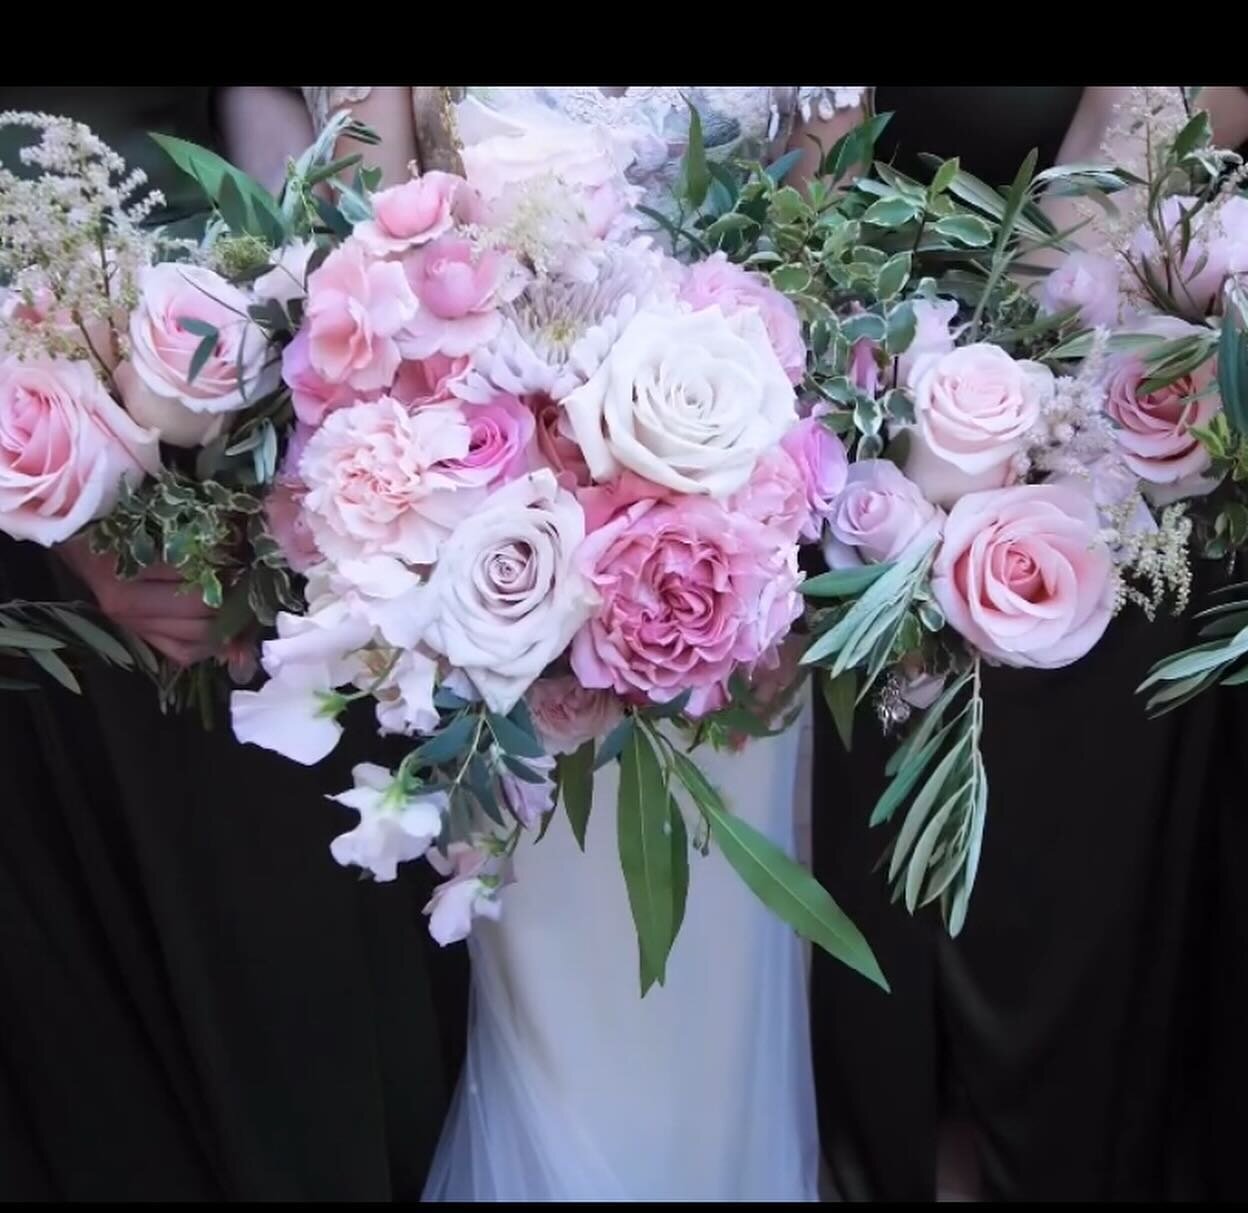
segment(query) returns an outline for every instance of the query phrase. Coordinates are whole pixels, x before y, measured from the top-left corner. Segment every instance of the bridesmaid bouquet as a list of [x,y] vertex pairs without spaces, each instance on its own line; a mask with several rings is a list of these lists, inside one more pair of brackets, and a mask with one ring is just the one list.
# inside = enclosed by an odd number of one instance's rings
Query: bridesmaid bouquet
[[379,192],[335,182],[336,205],[319,203],[326,230],[284,254],[295,335],[280,355],[294,414],[265,513],[290,566],[305,576],[302,605],[281,610],[260,658],[268,681],[232,696],[235,735],[309,765],[335,749],[349,704],[370,700],[380,732],[418,739],[396,768],[365,762],[337,799],[359,822],[331,844],[335,860],[392,881],[401,862],[426,857],[446,878],[428,906],[431,933],[443,944],[466,937],[475,918],[498,916],[512,856],[526,834],[543,834],[560,802],[583,848],[596,769],[619,762],[616,836],[639,945],[642,992],[660,982],[684,913],[691,850],[716,844],[749,887],[792,927],[882,986],[885,982],[866,942],[811,875],[731,810],[689,753],[701,740],[728,746],[778,731],[794,718],[798,673],[792,628],[803,612],[797,544],[822,528],[829,479],[843,472],[844,449],[818,418],[799,418],[794,385],[804,377],[807,355],[795,306],[763,278],[713,258],[688,268],[644,235],[622,155],[607,132],[571,124],[491,137],[462,150],[463,173],[430,172]]

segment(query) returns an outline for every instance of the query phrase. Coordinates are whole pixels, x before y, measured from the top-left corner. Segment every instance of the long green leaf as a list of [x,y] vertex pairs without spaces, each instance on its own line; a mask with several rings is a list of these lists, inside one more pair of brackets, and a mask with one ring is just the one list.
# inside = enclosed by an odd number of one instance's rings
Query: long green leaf
[[580,849],[584,852],[587,826],[592,807],[593,795],[594,745],[592,740],[586,742],[572,754],[560,756],[558,762],[560,781],[565,807],[574,836]]
[[38,649],[32,649],[28,655],[47,673],[68,690],[75,693],[81,693],[81,687],[73,673],[61,658],[57,656],[55,652]]
[[123,668],[128,669],[133,668],[134,660],[131,654],[120,641],[105,630],[90,621],[62,608],[51,608],[57,619],[68,629],[73,632],[85,643],[106,659]]
[[964,732],[953,745],[917,794],[904,821],[895,843],[888,874],[890,882],[895,879],[905,862],[931,810],[957,763],[962,759],[970,741],[970,732]]
[[669,792],[669,819],[672,856],[672,886],[673,900],[671,936],[673,947],[683,924],[687,901],[689,878],[688,834],[682,811],[674,796]]
[[1243,296],[1237,289],[1228,294],[1218,347],[1218,376],[1219,392],[1227,419],[1239,434],[1248,434],[1248,345],[1244,338]]
[[65,648],[65,642],[60,639],[27,629],[12,627],[0,627],[0,647],[24,651],[50,651]]
[[894,566],[889,562],[828,571],[808,579],[800,585],[799,589],[806,597],[834,597],[839,598],[852,597],[864,591]]
[[848,753],[852,747],[853,723],[857,699],[857,675],[852,671],[847,671],[838,676],[834,676],[825,671],[820,679],[825,700],[843,746]]

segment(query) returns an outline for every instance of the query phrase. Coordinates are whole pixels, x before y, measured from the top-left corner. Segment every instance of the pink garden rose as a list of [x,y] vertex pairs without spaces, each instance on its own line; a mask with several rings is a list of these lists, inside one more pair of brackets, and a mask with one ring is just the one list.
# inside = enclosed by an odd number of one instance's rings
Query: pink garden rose
[[354,234],[368,252],[377,257],[392,255],[429,242],[447,233],[454,225],[460,197],[469,189],[461,177],[443,172],[431,171],[401,184],[381,191],[372,197],[374,217],[357,225]]
[[721,252],[695,264],[689,271],[681,288],[680,298],[691,305],[695,311],[717,305],[727,315],[748,307],[754,309],[763,321],[773,350],[791,383],[799,383],[805,374],[806,352],[796,307],[788,298],[776,290],[764,279],[733,264]]
[[318,426],[329,412],[356,402],[358,394],[345,384],[333,384],[321,377],[313,367],[310,358],[310,331],[305,327],[300,329],[294,338],[283,350],[281,364],[283,380],[290,389],[294,411],[299,421],[309,426]]
[[781,438],[781,446],[792,458],[801,473],[805,485],[808,516],[800,535],[809,541],[817,541],[822,533],[823,524],[833,509],[834,500],[846,483],[848,459],[840,439],[816,418],[810,416],[791,427]]
[[359,392],[385,390],[392,383],[401,361],[396,336],[417,312],[417,303],[400,264],[370,259],[361,243],[349,238],[309,277],[305,324],[309,335],[308,356],[312,369],[328,383],[346,385]]
[[1109,327],[1115,324],[1119,316],[1120,299],[1119,294],[1120,278],[1117,260],[1076,249],[1068,254],[1044,281],[1041,294],[1042,311],[1054,314],[1078,307],[1080,322],[1089,327]]
[[513,396],[500,393],[487,403],[461,405],[460,411],[470,430],[469,449],[466,455],[445,461],[438,466],[462,487],[479,488],[497,485],[516,478],[528,470],[529,447],[534,436],[535,422],[532,413]]
[[448,236],[413,251],[402,264],[420,307],[400,339],[405,358],[422,359],[439,353],[453,357],[466,356],[495,336],[502,324],[497,305],[512,294],[516,281],[514,267],[503,254],[490,250],[478,251],[465,239]]
[[[1131,353],[1112,359],[1107,373],[1105,411],[1114,423],[1113,436],[1128,467],[1142,480],[1154,485],[1174,485],[1182,482],[1184,487],[1197,492],[1195,481],[1211,462],[1207,449],[1190,433],[1193,426],[1204,426],[1221,407],[1216,391],[1193,398],[1211,388],[1216,371],[1213,356],[1196,370],[1153,392],[1144,393],[1140,387],[1150,374],[1139,354]],[[1177,338],[1199,330],[1176,319],[1158,317],[1144,326],[1162,337]]]
[[571,428],[561,406],[548,396],[536,395],[527,398],[526,402],[533,411],[536,425],[536,443],[540,458],[555,474],[560,484],[569,490],[591,484],[591,477],[582,452],[571,433]]
[[1088,494],[1070,486],[1048,484],[1019,486],[967,495],[955,504],[946,521],[943,541],[933,566],[932,591],[952,627],[989,658],[1009,666],[1051,668],[1067,665],[1084,656],[1102,636],[1114,612],[1114,570],[1112,557],[1101,537],[1097,509]]
[[526,703],[539,736],[550,754],[571,754],[588,741],[604,737],[621,720],[622,712],[618,699],[610,692],[585,688],[575,676],[565,675],[540,679],[531,686],[526,697]]
[[831,542],[824,546],[829,565],[840,567],[860,563],[879,563],[896,559],[912,541],[940,513],[893,463],[886,460],[862,460],[850,465],[844,488],[837,499],[829,518]]
[[11,536],[50,546],[68,539],[89,522],[108,513],[117,500],[123,481],[133,487],[161,467],[156,433],[142,428],[109,396],[88,362],[45,359],[22,361],[8,357],[0,362],[0,529]]
[[1039,364],[1014,360],[996,345],[977,343],[920,359],[912,369],[910,380],[915,400],[916,424],[910,431],[911,443],[905,471],[931,501],[946,506],[967,492],[1004,486],[1010,480],[1012,458],[1023,449],[1027,436],[1040,418],[1042,405],[1054,390],[1052,373]]
[[[1176,268],[1169,277],[1158,267],[1161,282],[1171,281],[1171,295],[1183,313],[1199,319],[1210,311],[1228,275],[1248,270],[1248,199],[1234,193],[1216,206],[1195,210],[1196,198],[1174,195],[1166,198],[1161,204],[1161,218],[1168,234],[1169,255]],[[1162,252],[1152,229],[1146,226],[1138,231],[1132,242],[1132,253],[1157,265]],[[1186,256],[1180,260],[1182,215],[1191,212],[1191,237]]]
[[462,482],[445,464],[468,457],[472,430],[457,406],[435,405],[411,412],[389,397],[332,412],[307,443],[298,470],[308,489],[304,508],[319,549],[329,558],[341,562],[388,555],[411,565],[427,565],[437,559],[443,540],[479,499],[479,495],[460,493]]
[[449,401],[454,398],[454,388],[469,366],[467,357],[451,358],[441,354],[435,354],[423,360],[407,360],[402,363],[390,393],[393,397],[410,406]]
[[[221,432],[224,414],[238,410],[276,385],[278,374],[275,358],[263,331],[248,318],[249,297],[208,268],[174,262],[145,267],[139,274],[140,302],[130,318],[131,358],[117,380],[128,412],[141,424],[159,430],[162,440],[178,446],[197,446]],[[192,329],[200,325],[210,325],[218,334],[212,351],[193,379],[190,374],[191,364],[205,335]]]
[[777,531],[783,543],[791,544],[810,531],[813,525],[821,526],[809,503],[807,479],[792,456],[781,446],[761,455],[748,483],[729,499],[728,508]]
[[737,667],[752,665],[785,634],[801,611],[796,548],[779,549],[774,531],[703,498],[685,497],[666,502],[640,501],[587,538],[579,554],[580,567],[601,598],[596,613],[575,637],[571,653],[573,670],[586,687],[609,689],[632,701],[668,702],[691,689],[687,711],[695,716],[717,709],[727,701],[727,682]]

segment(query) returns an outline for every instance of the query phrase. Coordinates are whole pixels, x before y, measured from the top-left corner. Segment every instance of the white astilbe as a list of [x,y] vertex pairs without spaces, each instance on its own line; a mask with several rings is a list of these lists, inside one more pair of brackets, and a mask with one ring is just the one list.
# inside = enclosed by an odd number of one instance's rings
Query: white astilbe
[[1173,614],[1182,614],[1189,602],[1192,585],[1189,545],[1193,521],[1187,517],[1187,503],[1172,504],[1163,510],[1155,528],[1147,529],[1133,525],[1132,520],[1143,504],[1138,491],[1106,512],[1112,523],[1102,534],[1114,553],[1116,563],[1115,614],[1130,602],[1139,606],[1151,622],[1169,597]]
[[115,344],[123,327],[117,315],[138,305],[138,270],[151,263],[160,247],[171,244],[142,226],[165,200],[158,190],[143,192],[147,176],[140,168],[128,172],[122,158],[81,123],[46,114],[8,111],[0,113],[0,127],[24,127],[38,132],[37,142],[20,150],[21,163],[41,173],[29,180],[0,168],[0,272],[24,307],[10,310],[5,323],[5,348],[21,357],[40,354],[81,356],[84,346],[92,346],[98,370],[120,351],[93,348],[103,338]]
[[464,399],[479,403],[502,391],[519,396],[542,392],[558,402],[589,379],[603,361],[618,337],[639,309],[674,298],[674,284],[666,278],[663,258],[644,240],[625,247],[603,245],[593,256],[594,277],[588,282],[564,276],[535,279],[517,299],[501,308],[504,322],[498,337],[474,355],[470,368],[454,391]]

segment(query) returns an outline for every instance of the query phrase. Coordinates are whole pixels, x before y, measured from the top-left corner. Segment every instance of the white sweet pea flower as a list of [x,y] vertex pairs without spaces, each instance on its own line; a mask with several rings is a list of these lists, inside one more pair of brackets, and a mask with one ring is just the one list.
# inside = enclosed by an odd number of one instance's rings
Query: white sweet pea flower
[[231,715],[235,736],[244,743],[256,744],[304,765],[313,765],[328,755],[336,746],[343,730],[336,718],[344,704],[337,694],[329,666],[323,661],[284,665],[279,676],[270,679],[258,692],[238,691],[231,696]]
[[408,795],[390,771],[376,764],[364,763],[353,767],[354,788],[329,798],[359,812],[360,822],[355,828],[335,838],[331,844],[332,857],[342,866],[357,866],[369,870],[378,881],[392,881],[397,877],[397,864],[422,857],[439,834],[449,799],[445,792]]
[[430,850],[428,857],[430,864],[441,874],[451,878],[436,888],[424,911],[430,918],[429,933],[442,946],[465,939],[471,931],[472,923],[477,916],[497,920],[501,914],[501,905],[496,896],[502,880],[499,876],[486,874],[491,857],[462,842],[450,845],[445,856]]

